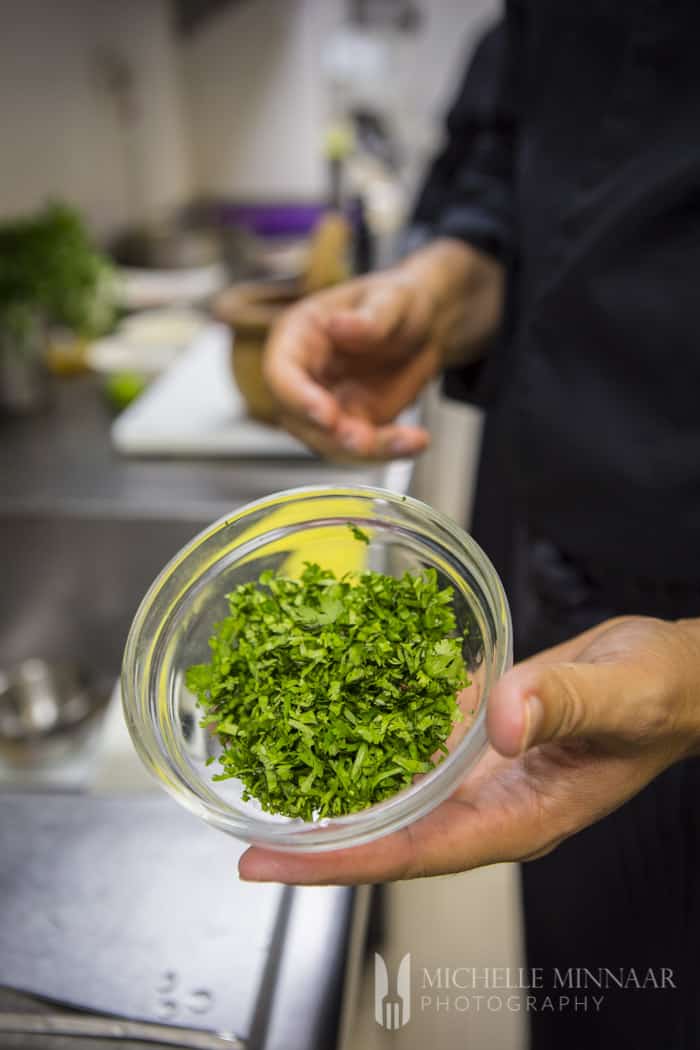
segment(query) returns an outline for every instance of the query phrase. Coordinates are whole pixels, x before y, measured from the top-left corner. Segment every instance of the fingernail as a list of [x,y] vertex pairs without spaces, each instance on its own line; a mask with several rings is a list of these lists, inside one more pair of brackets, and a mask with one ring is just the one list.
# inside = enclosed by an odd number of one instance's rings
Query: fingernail
[[543,718],[543,706],[541,700],[536,696],[532,695],[527,700],[525,706],[525,711],[524,728],[520,752],[522,753],[530,747],[536,738],[542,724]]
[[361,443],[354,431],[348,430],[341,430],[338,435],[339,440],[343,448],[350,451],[359,451],[360,449]]
[[238,877],[240,881],[249,882],[256,882],[267,881],[268,876],[266,875],[265,866],[260,864],[259,862],[251,865],[246,863],[244,864],[239,862],[238,871]]
[[410,439],[403,437],[393,437],[388,443],[387,450],[390,454],[398,456],[409,454],[413,449],[413,444]]
[[264,874],[256,873],[252,875],[240,873],[240,869],[238,875],[240,881],[251,883],[269,881]]

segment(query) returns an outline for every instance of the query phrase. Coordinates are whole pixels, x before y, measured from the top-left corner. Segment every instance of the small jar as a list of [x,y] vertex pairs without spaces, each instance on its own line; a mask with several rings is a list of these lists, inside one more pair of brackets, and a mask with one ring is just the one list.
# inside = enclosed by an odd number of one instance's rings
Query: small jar
[[[209,527],[188,544],[163,570],[142,601],[130,631],[124,656],[122,688],[126,719],[136,749],[150,771],[176,800],[212,825],[245,841],[286,850],[318,851],[364,843],[398,829],[422,817],[451,794],[486,749],[485,704],[492,686],[512,663],[512,628],[506,595],[495,569],[475,541],[451,520],[417,500],[377,488],[364,487],[292,489],[249,504]],[[463,715],[447,742],[448,754],[440,763],[393,797],[347,816],[308,822],[266,813],[254,799],[243,801],[243,785],[236,779],[214,782],[207,760],[220,749],[217,739],[199,726],[201,714],[184,683],[188,666],[209,661],[209,638],[228,611],[226,596],[239,585],[256,579],[266,567],[297,577],[306,561],[314,561],[337,572],[370,569],[398,576],[436,569],[441,587],[451,587],[458,629],[465,634],[463,652],[472,684],[458,696]],[[359,526],[370,538],[368,546],[355,539],[347,523]]]

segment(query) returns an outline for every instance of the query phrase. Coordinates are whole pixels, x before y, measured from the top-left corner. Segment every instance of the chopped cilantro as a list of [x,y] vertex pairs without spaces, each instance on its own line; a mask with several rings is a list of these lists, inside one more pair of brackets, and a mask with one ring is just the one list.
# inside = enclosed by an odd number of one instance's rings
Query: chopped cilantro
[[367,545],[370,543],[370,539],[366,532],[353,523],[348,522],[348,526],[355,539]]
[[211,661],[188,669],[186,681],[204,713],[202,725],[212,726],[222,743],[221,770],[213,779],[239,778],[244,786],[244,799],[255,798],[266,811],[309,820],[354,812],[393,795],[434,766],[437,752],[446,752],[446,743],[455,722],[461,718],[456,695],[468,682],[449,588],[440,590],[435,570],[397,578],[370,571],[337,579],[332,571],[307,562],[299,581],[266,571],[255,581],[238,586],[228,597],[229,613],[210,638]]

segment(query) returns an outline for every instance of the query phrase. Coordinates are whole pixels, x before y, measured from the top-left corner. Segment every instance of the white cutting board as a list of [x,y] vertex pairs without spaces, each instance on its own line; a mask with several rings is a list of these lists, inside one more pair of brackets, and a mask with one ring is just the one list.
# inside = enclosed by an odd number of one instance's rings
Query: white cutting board
[[230,364],[230,331],[225,325],[211,323],[168,370],[155,380],[140,397],[121,414],[112,425],[111,434],[114,446],[122,453],[130,455],[225,457],[308,457],[312,455],[301,443],[281,429],[257,422],[248,416],[241,396],[234,382]]

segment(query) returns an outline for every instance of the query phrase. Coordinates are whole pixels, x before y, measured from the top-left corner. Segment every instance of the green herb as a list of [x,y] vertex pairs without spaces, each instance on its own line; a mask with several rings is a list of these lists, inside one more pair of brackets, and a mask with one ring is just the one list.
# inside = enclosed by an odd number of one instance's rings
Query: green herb
[[255,798],[266,811],[307,819],[350,813],[389,797],[432,768],[460,714],[456,695],[468,682],[449,589],[440,590],[435,570],[398,579],[372,571],[338,578],[330,571],[308,562],[299,581],[264,571],[257,582],[242,584],[228,596],[230,615],[219,624],[210,640],[211,662],[189,668],[185,682],[206,714],[201,725],[214,727],[223,748],[219,761],[223,769],[213,779],[241,778],[245,799]]
[[111,267],[106,258],[94,248],[79,214],[68,206],[52,203],[33,215],[0,223],[0,328],[14,330],[26,325],[25,317],[28,312],[39,311],[49,323],[67,327],[81,334],[93,336],[107,330],[114,321],[114,280]]
[[349,522],[348,526],[355,539],[367,545],[370,543],[370,539],[366,532],[365,532],[355,524]]

